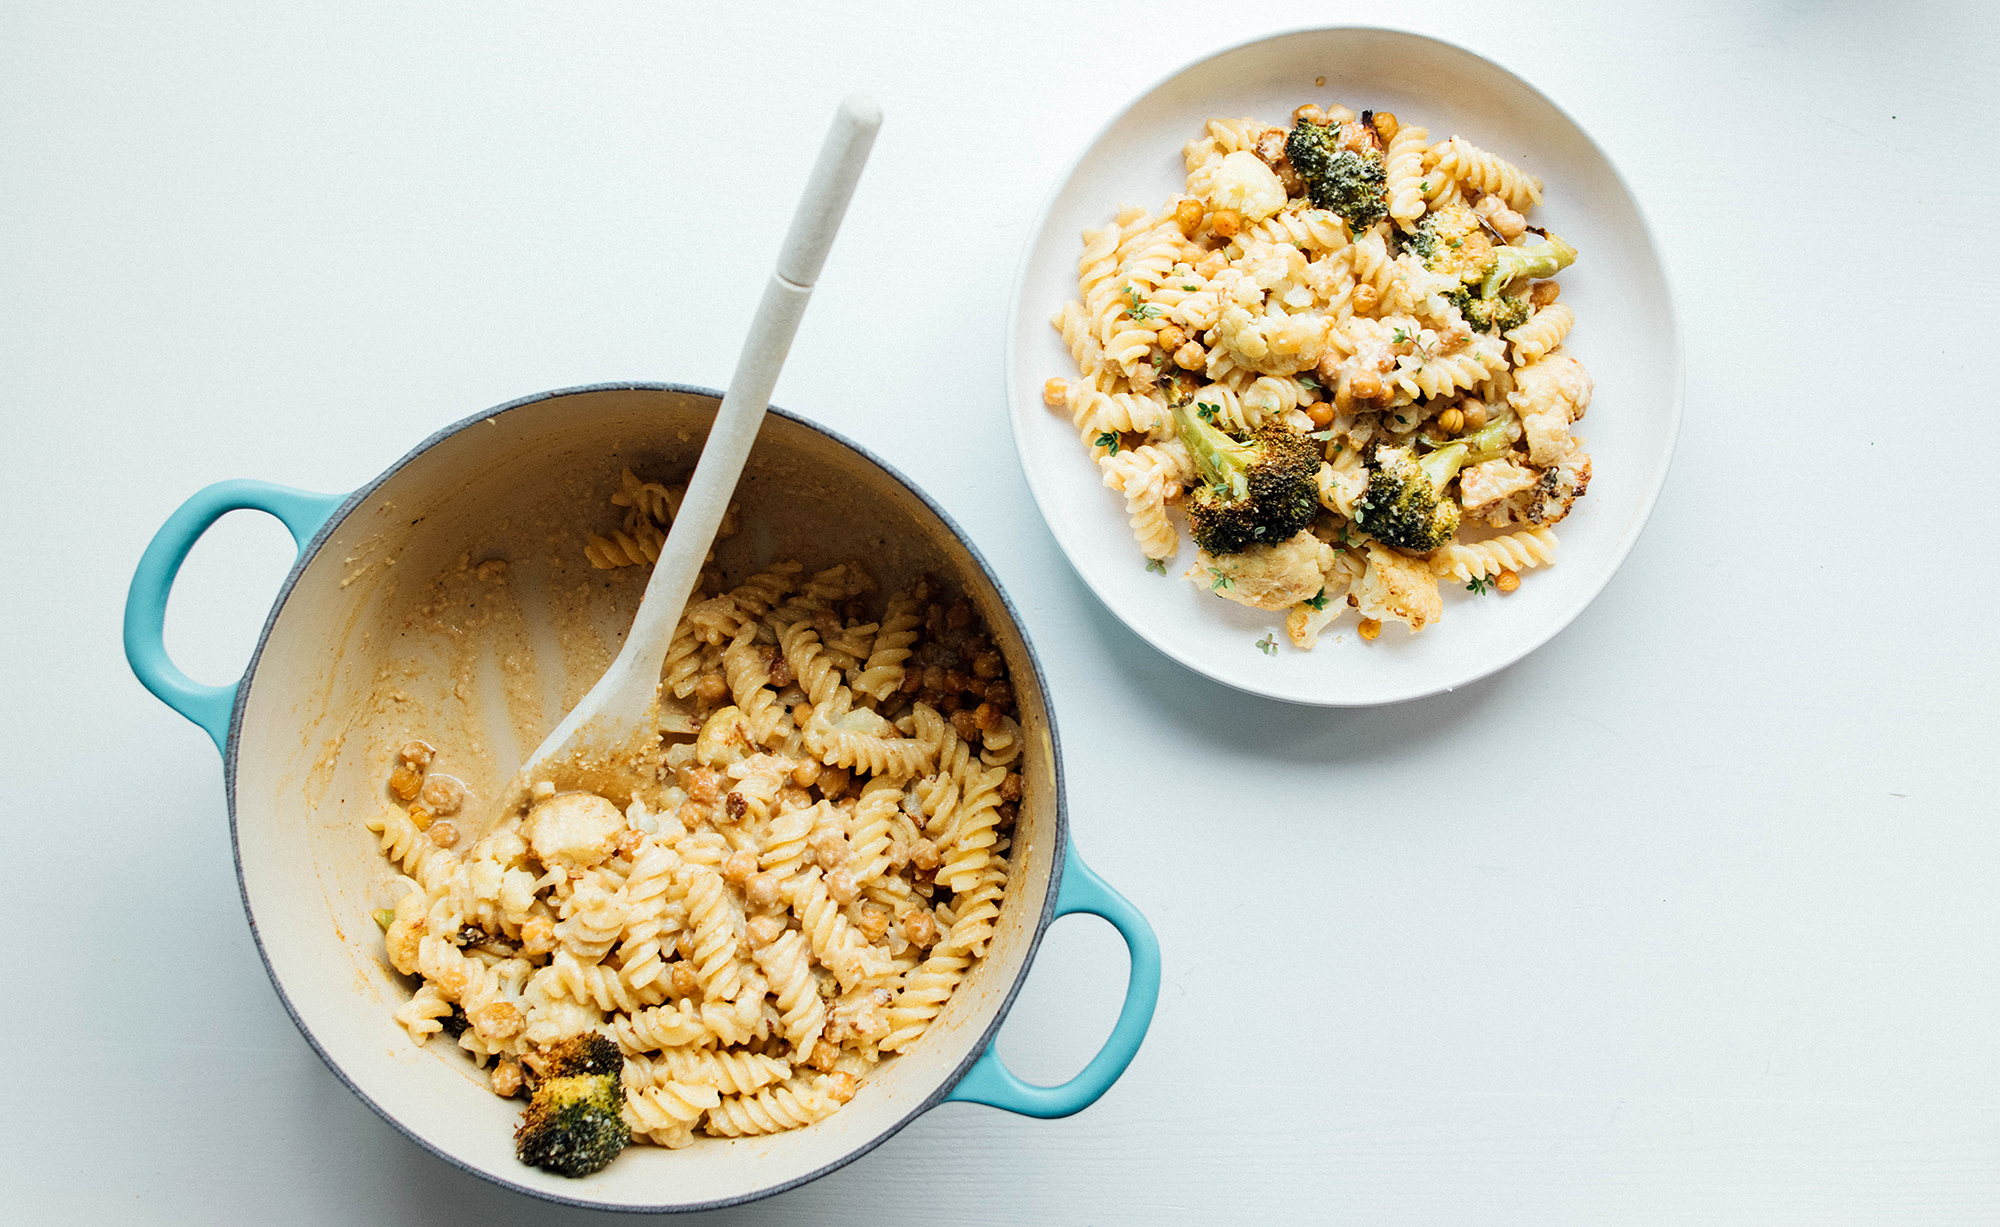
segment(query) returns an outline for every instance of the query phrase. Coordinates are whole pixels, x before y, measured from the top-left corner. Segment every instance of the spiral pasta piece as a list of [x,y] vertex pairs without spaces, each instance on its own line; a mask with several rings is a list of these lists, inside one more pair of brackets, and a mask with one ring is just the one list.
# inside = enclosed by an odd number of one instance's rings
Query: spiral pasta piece
[[689,1087],[710,1086],[724,1094],[751,1094],[766,1086],[789,1079],[792,1074],[791,1064],[783,1059],[756,1053],[738,1052],[700,1047],[669,1047],[661,1050],[655,1057],[628,1060],[628,1069],[636,1069],[642,1080],[639,1085],[663,1085],[673,1081]]
[[625,1052],[633,1054],[710,1042],[714,1038],[691,1002],[684,1001],[614,1016],[612,1022],[613,1035]]
[[746,627],[753,628],[785,596],[792,591],[804,566],[796,561],[781,561],[754,575],[727,593],[695,604],[685,615],[703,641],[712,645],[731,643]]
[[1164,397],[1157,393],[1104,393],[1080,382],[1069,384],[1065,396],[1074,426],[1085,432],[1143,433],[1151,437],[1163,437],[1172,433],[1172,415]]
[[941,943],[909,976],[888,1013],[890,1032],[878,1045],[883,1052],[905,1052],[922,1036],[950,998],[972,962],[970,954]]
[[401,870],[427,892],[440,891],[459,866],[459,857],[435,844],[415,823],[409,814],[401,810],[389,810],[365,823],[367,830],[379,833],[381,848]]
[[1410,232],[1427,207],[1422,165],[1429,146],[1428,129],[1413,125],[1402,125],[1389,143],[1385,161],[1385,189],[1389,214],[1405,232]]
[[591,1004],[600,1010],[630,1013],[663,1003],[667,995],[665,989],[655,982],[639,987],[630,986],[616,969],[600,964],[583,963],[568,950],[558,950],[549,966],[536,974],[547,977],[547,988],[575,1001]]
[[905,675],[905,662],[910,658],[920,622],[916,601],[905,591],[891,597],[869,655],[861,672],[849,682],[854,691],[880,703],[902,685]]
[[891,821],[899,811],[904,789],[896,781],[889,779],[871,779],[864,788],[855,806],[850,841],[849,866],[856,880],[863,888],[888,869]]
[[685,489],[670,490],[659,483],[645,481],[636,476],[629,467],[621,472],[619,491],[612,496],[610,501],[617,506],[632,508],[639,514],[662,526],[669,525],[676,514]]
[[915,742],[890,735],[884,731],[892,728],[871,710],[847,708],[845,687],[838,689],[832,702],[817,705],[803,732],[804,745],[821,763],[875,775],[901,779],[919,773],[927,763],[923,747]]
[[1575,321],[1573,310],[1565,304],[1556,302],[1535,311],[1528,321],[1503,335],[1512,346],[1516,365],[1524,366],[1538,361],[1561,344]]
[[788,888],[788,896],[816,958],[835,975],[844,991],[863,983],[879,979],[887,974],[886,954],[870,946],[849,923],[829,894],[819,869],[808,869],[793,879]]
[[453,1002],[445,998],[434,985],[426,983],[406,1002],[394,1012],[394,1019],[405,1028],[414,1042],[421,1047],[431,1035],[440,1033],[443,1028],[438,1019],[448,1017],[453,1011]]
[[665,539],[664,533],[650,521],[642,517],[629,518],[625,527],[606,536],[592,535],[586,540],[585,557],[595,568],[612,569],[635,565],[650,565],[657,561]]
[[1166,513],[1165,506],[1169,491],[1178,496],[1180,485],[1162,475],[1174,472],[1177,467],[1171,460],[1148,446],[1130,451],[1101,457],[1099,463],[1104,475],[1104,484],[1118,490],[1124,497],[1129,522],[1143,554],[1149,558],[1166,559],[1174,557],[1178,550],[1178,536]]
[[780,1016],[779,1023],[787,1040],[801,1057],[808,1055],[826,1026],[827,1014],[825,1004],[818,992],[818,982],[811,973],[807,952],[807,940],[799,930],[787,930],[775,940],[755,950],[755,957],[776,995]]
[[651,984],[665,971],[665,956],[686,919],[679,901],[682,892],[673,878],[682,861],[677,852],[649,839],[639,848],[631,871],[623,887],[625,922],[618,944],[622,974],[637,989]]
[[588,962],[600,961],[623,932],[627,918],[626,907],[616,890],[592,885],[577,887],[564,902],[561,911],[564,918],[555,928],[555,936],[563,949]]
[[1503,569],[1522,570],[1554,563],[1558,538],[1552,528],[1541,527],[1516,532],[1471,544],[1449,543],[1433,556],[1431,568],[1439,577],[1465,581],[1495,575]]
[[708,1110],[704,1130],[713,1136],[740,1137],[779,1132],[812,1123],[832,1114],[839,1106],[838,1102],[808,1087],[793,1082],[766,1088],[753,1096],[724,1096],[716,1106]]
[[625,1090],[624,1120],[631,1132],[656,1145],[668,1148],[681,1148],[692,1144],[694,1127],[705,1113],[715,1108],[720,1103],[720,1094],[713,1086],[689,1085],[670,1081],[657,1085]]
[[743,914],[718,872],[704,866],[685,863],[675,877],[684,890],[689,922],[693,928],[693,970],[706,1000],[734,999],[742,985],[741,969],[736,958],[738,936],[743,924]]
[[1513,211],[1524,212],[1541,203],[1543,186],[1540,180],[1527,174],[1508,162],[1455,136],[1433,148],[1438,172],[1482,192],[1500,197]]

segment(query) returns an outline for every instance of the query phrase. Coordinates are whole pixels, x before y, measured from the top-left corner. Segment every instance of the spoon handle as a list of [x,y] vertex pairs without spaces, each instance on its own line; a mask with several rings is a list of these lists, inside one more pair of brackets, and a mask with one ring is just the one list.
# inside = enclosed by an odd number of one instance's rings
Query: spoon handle
[[882,120],[881,108],[872,98],[857,94],[842,101],[806,186],[725,395],[647,588],[633,627],[613,671],[633,653],[632,665],[650,664],[649,680],[656,684],[659,668],[757,435],[773,389],[816,280],[850,200]]

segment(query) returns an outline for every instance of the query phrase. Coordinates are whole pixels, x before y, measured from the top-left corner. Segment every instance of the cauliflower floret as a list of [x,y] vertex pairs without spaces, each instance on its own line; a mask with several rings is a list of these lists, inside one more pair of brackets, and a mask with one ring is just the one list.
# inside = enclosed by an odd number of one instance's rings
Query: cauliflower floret
[[1353,587],[1351,597],[1363,617],[1404,622],[1414,634],[1441,616],[1442,605],[1436,580],[1428,564],[1419,559],[1412,559],[1374,543],[1369,543],[1367,568]]
[[1514,371],[1515,389],[1508,396],[1508,402],[1519,414],[1529,446],[1530,461],[1539,466],[1553,465],[1571,452],[1568,424],[1582,417],[1591,400],[1593,381],[1578,362],[1557,351]]
[[1325,584],[1325,571],[1333,550],[1307,530],[1275,545],[1255,545],[1239,553],[1216,556],[1200,550],[1195,565],[1184,576],[1226,598],[1251,607],[1272,610],[1286,609],[1315,596]]
[[626,825],[623,814],[609,800],[588,792],[564,792],[534,806],[522,827],[537,857],[547,866],[581,869],[596,864],[610,855]]
[[1317,366],[1326,352],[1327,318],[1311,311],[1291,316],[1275,307],[1261,315],[1236,305],[1223,310],[1214,333],[1215,343],[1232,352],[1243,365],[1264,374],[1289,375]]
[[1459,473],[1461,499],[1465,512],[1470,515],[1481,515],[1479,509],[1515,493],[1529,488],[1537,482],[1537,475],[1535,471],[1519,464],[1509,456],[1469,466]]
[[1190,177],[1189,189],[1202,198],[1210,210],[1235,210],[1247,221],[1261,221],[1277,213],[1288,201],[1285,189],[1277,174],[1251,151],[1238,150]]
[[1586,494],[1591,474],[1591,461],[1576,440],[1572,440],[1572,451],[1542,473],[1532,489],[1509,500],[1509,508],[1516,519],[1539,525],[1551,525],[1567,517],[1576,499]]

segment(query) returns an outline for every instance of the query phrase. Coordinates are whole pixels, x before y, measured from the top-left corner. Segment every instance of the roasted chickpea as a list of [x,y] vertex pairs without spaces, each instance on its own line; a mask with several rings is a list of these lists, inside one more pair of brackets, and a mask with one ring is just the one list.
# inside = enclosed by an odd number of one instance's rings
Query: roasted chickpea
[[399,751],[399,757],[402,763],[418,771],[426,770],[434,759],[435,749],[421,740],[413,739],[402,746]]
[[722,862],[721,874],[725,881],[738,885],[744,885],[757,870],[757,857],[746,851],[738,851],[733,853]]
[[890,918],[887,911],[874,905],[869,905],[862,908],[858,928],[870,943],[877,943],[886,935]]
[[454,815],[461,807],[467,793],[462,782],[449,775],[432,774],[424,782],[420,791],[420,800],[437,815]]
[[519,1094],[525,1084],[521,1064],[513,1059],[502,1058],[494,1065],[491,1075],[491,1085],[495,1094],[503,1098],[512,1098]]
[[1174,220],[1184,235],[1193,235],[1199,228],[1205,215],[1205,207],[1200,199],[1189,197],[1179,201],[1174,210]]
[[459,837],[457,830],[451,822],[436,822],[429,829],[427,833],[432,842],[441,848],[448,849],[456,845]]
[[921,906],[912,909],[903,916],[901,923],[902,934],[907,941],[920,948],[927,948],[935,943],[939,936],[937,924],[931,910]]
[[1236,237],[1242,227],[1242,218],[1240,213],[1235,210],[1224,209],[1212,212],[1209,216],[1210,226],[1216,235],[1225,239]]
[[399,764],[391,773],[389,779],[389,788],[393,796],[400,801],[408,802],[417,798],[422,785],[422,776],[407,764]]
[[516,1005],[506,1001],[496,1001],[469,1012],[468,1018],[475,1031],[483,1038],[491,1040],[505,1040],[519,1034],[524,1025],[524,1019]]
[[785,921],[774,915],[761,915],[751,919],[746,926],[746,932],[753,949],[760,949],[778,939],[785,931]]
[[541,954],[551,952],[555,946],[554,923],[549,916],[541,914],[530,915],[520,926],[521,949],[527,954]]
[[1518,589],[1521,581],[1518,573],[1512,569],[1501,569],[1495,581],[1495,586],[1503,593],[1512,593]]
[[1378,638],[1381,632],[1382,624],[1378,619],[1365,618],[1360,620],[1357,630],[1363,639],[1372,641]]
[[848,844],[844,835],[837,831],[825,831],[814,837],[811,842],[811,850],[820,867],[829,870],[844,864],[849,854]]
[[775,874],[768,872],[760,872],[749,876],[744,886],[746,898],[750,905],[757,908],[766,908],[774,906],[780,899],[780,882]]
[[1053,377],[1046,380],[1043,390],[1043,400],[1048,407],[1055,408],[1063,407],[1067,402],[1068,385],[1064,379]]

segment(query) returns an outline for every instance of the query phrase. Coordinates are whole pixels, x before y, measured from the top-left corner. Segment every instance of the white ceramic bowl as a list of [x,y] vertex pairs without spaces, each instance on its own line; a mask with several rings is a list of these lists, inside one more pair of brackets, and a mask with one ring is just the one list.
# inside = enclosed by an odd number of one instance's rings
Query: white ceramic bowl
[[[157,695],[206,729],[223,750],[233,836],[246,913],[274,984],[297,1025],[333,1070],[379,1114],[445,1160],[509,1187],[568,1204],[631,1210],[684,1210],[734,1204],[798,1185],[854,1159],[945,1098],[972,1100],[1036,1116],[1063,1116],[1093,1102],[1122,1072],[1144,1034],[1158,990],[1158,951],[1144,919],[1085,868],[1068,845],[1058,745],[1037,662],[992,574],[940,510],[891,470],[833,434],[773,409],[738,491],[745,531],[718,545],[717,560],[733,578],[787,556],[819,565],[860,558],[889,591],[925,570],[950,579],[968,595],[1007,659],[1027,740],[1010,884],[987,957],[959,987],[920,1044],[867,1079],[859,1095],[826,1122],[765,1138],[705,1139],[680,1152],[635,1146],[602,1172],[575,1181],[519,1164],[512,1143],[522,1104],[496,1098],[467,1058],[448,1042],[415,1047],[391,1017],[412,987],[387,964],[371,910],[385,905],[393,871],[362,824],[388,804],[384,783],[398,741],[421,730],[453,755],[476,796],[490,797],[609,657],[574,650],[593,620],[611,643],[629,626],[642,576],[595,571],[582,560],[582,529],[602,531],[621,466],[664,477],[691,470],[720,397],[711,391],[662,385],[614,385],[533,396],[444,429],[354,495],[316,495],[255,482],[224,482],[198,493],[163,526],[138,567],[127,606],[126,645],[134,670]],[[198,686],[172,666],[159,639],[168,589],[194,539],[230,508],[265,509],[289,525],[301,549],[242,681],[230,687]],[[1031,1087],[1010,1075],[988,1047],[1051,919],[1087,910],[1117,925],[1134,954],[1127,1001],[1112,1039],[1078,1077],[1060,1087]],[[432,615],[469,632],[479,667],[455,665],[450,638],[411,630],[410,608],[430,601],[434,579],[490,557],[509,561],[505,593],[481,599],[518,602],[528,629],[515,635],[453,601]],[[501,675],[526,667],[530,686],[508,688]]]
[[[1558,106],[1511,72],[1473,53],[1426,36],[1369,27],[1285,33],[1223,50],[1174,73],[1140,96],[1085,147],[1050,198],[1024,254],[1008,319],[1006,366],[1010,414],[1027,481],[1049,527],[1086,583],[1137,634],[1188,668],[1247,692],[1300,703],[1331,706],[1379,705],[1451,689],[1503,668],[1552,638],[1600,592],[1637,539],[1667,474],[1682,401],[1682,354],[1676,313],[1654,241],[1635,199],[1605,154]],[[1196,549],[1187,534],[1166,578],[1147,570],[1126,523],[1121,496],[1103,486],[1065,414],[1044,407],[1040,391],[1049,376],[1075,377],[1075,365],[1049,321],[1075,295],[1081,230],[1105,225],[1125,203],[1156,210],[1185,185],[1181,146],[1201,134],[1207,118],[1251,116],[1286,124],[1294,107],[1309,101],[1388,110],[1442,138],[1456,133],[1542,177],[1548,191],[1532,218],[1569,240],[1581,254],[1560,282],[1579,319],[1567,345],[1595,379],[1595,397],[1576,433],[1587,440],[1594,464],[1590,493],[1561,525],[1557,566],[1526,575],[1517,594],[1474,597],[1447,586],[1443,619],[1417,636],[1391,624],[1373,644],[1360,640],[1351,615],[1332,626],[1310,654],[1290,647],[1278,615],[1221,600],[1178,577],[1192,565]],[[1275,627],[1279,650],[1266,656],[1254,642]]]

